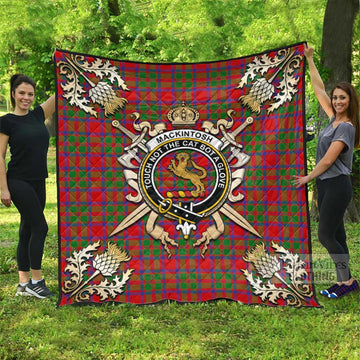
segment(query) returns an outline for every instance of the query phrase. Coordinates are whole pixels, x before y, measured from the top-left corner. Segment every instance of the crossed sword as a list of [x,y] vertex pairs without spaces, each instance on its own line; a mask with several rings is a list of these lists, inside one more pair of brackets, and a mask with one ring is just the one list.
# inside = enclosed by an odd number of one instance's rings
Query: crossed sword
[[[134,224],[153,209],[144,202],[122,220],[120,224],[112,231],[109,237],[113,236]],[[250,223],[228,204],[224,204],[218,210],[239,226],[261,239],[263,237],[252,227]],[[133,143],[147,154],[148,150],[143,139],[139,143],[139,135],[135,134],[122,125],[117,121],[113,121],[112,125],[132,140]],[[227,135],[222,137],[221,141],[224,143],[221,150],[223,150],[232,143],[234,142],[237,135],[253,122],[253,118],[247,118],[245,122],[243,123],[231,133],[227,133]],[[132,146],[130,146],[130,150],[125,155],[125,162],[128,167],[130,166],[135,167],[129,160],[129,158],[133,158],[139,162],[140,162]],[[237,149],[232,149],[233,153],[228,159],[236,157],[238,156]],[[118,159],[122,164],[122,158]]]

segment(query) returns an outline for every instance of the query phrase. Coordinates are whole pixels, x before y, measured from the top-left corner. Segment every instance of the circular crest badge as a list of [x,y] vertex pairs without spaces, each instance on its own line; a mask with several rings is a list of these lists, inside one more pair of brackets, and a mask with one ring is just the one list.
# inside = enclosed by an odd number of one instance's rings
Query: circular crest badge
[[220,150],[222,142],[210,134],[198,130],[182,129],[169,131],[158,135],[146,143],[149,152],[140,165],[139,178],[139,187],[145,201],[152,209],[169,218],[175,219],[192,224],[195,224],[203,218],[211,214],[221,207],[226,200],[230,190],[231,180],[231,173],[227,162]]

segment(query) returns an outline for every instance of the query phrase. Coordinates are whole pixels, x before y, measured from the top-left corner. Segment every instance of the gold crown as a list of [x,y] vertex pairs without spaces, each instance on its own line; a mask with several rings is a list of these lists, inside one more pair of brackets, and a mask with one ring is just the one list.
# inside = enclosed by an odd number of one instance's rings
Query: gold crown
[[175,126],[187,126],[194,125],[199,118],[199,112],[196,110],[187,106],[185,102],[182,102],[182,105],[176,107],[172,109],[168,112],[167,116],[170,122]]

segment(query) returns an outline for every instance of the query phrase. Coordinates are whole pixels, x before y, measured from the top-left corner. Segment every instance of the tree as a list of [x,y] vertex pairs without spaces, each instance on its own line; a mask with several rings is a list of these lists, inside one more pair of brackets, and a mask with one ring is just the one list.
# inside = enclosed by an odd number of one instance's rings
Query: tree
[[351,81],[352,77],[352,68],[351,64],[352,50],[353,28],[357,12],[359,11],[359,0],[328,0],[326,8],[323,27],[322,48],[322,62],[323,66],[331,70],[328,77],[325,81],[325,85],[326,89],[332,88],[338,81]]
[[53,34],[52,18],[55,17],[56,11],[53,0],[30,0],[25,2],[21,1],[2,1],[0,5],[1,15],[0,38],[0,79],[2,84],[4,84],[4,96],[9,96],[9,88],[8,82],[11,75],[16,72],[22,72],[36,79],[38,87],[37,94],[37,99],[41,101],[47,97],[49,93],[54,93],[53,82],[53,67],[51,58],[53,49],[52,33]]
[[322,15],[325,9],[326,0],[226,0],[31,0],[0,0],[0,85],[0,91],[3,98],[8,97],[8,82],[11,74],[18,71],[24,72],[36,79],[38,83],[37,101],[41,103],[54,89],[53,66],[51,56],[55,48],[119,59],[149,62],[191,62],[221,60],[242,56],[306,40],[319,47],[322,24]]

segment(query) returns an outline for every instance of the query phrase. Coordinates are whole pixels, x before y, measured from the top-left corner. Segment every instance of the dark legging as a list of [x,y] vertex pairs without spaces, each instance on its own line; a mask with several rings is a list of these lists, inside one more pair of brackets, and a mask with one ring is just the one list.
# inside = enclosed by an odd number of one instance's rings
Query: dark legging
[[45,180],[26,181],[8,178],[8,185],[12,201],[20,213],[21,219],[19,231],[19,241],[17,249],[17,261],[19,271],[29,271],[30,269],[41,270],[41,265],[45,240],[48,231],[48,227],[43,212],[46,200],[45,184]]
[[335,264],[337,277],[338,282],[348,281],[351,277],[349,266],[349,253],[346,241],[346,236],[343,219],[347,207],[352,197],[352,188],[350,176],[341,175],[333,178],[322,180],[317,179],[319,215],[319,221],[318,236],[321,243],[327,250]]

